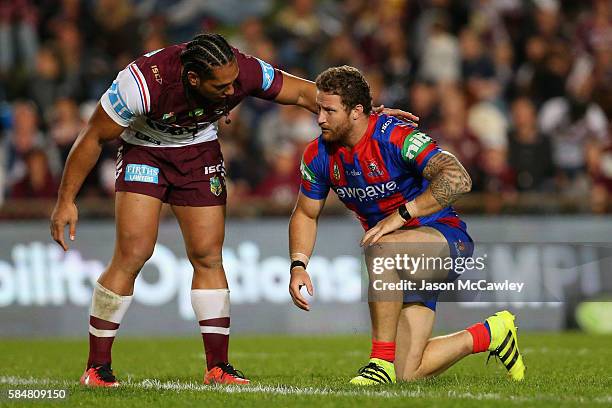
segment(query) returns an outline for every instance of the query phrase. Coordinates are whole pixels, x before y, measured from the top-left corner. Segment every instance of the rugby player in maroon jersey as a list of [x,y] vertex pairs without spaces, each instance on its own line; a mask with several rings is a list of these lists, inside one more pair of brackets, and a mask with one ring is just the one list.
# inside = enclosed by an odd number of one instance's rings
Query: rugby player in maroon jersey
[[[119,386],[111,368],[111,348],[121,321],[132,299],[135,279],[146,261],[151,257],[156,242],[162,203],[169,203],[180,225],[188,257],[194,269],[191,296],[192,304],[203,338],[207,366],[203,383],[246,384],[250,382],[228,362],[228,351],[230,319],[228,285],[222,263],[226,194],[222,156],[217,138],[217,121],[249,95],[279,103],[297,105],[317,113],[315,83],[288,74],[259,59],[244,54],[232,47],[219,34],[200,34],[188,43],[175,45],[143,55],[123,69],[101,99],[89,121],[74,144],[68,157],[50,224],[52,238],[65,250],[69,250],[64,235],[65,226],[69,225],[69,239],[75,241],[78,215],[75,199],[86,177],[98,160],[103,143],[120,137],[122,141],[118,151],[116,177],[116,238],[114,256],[94,287],[89,320],[89,359],[80,383],[90,386]],[[387,113],[409,120],[419,120],[412,114],[387,108]]]

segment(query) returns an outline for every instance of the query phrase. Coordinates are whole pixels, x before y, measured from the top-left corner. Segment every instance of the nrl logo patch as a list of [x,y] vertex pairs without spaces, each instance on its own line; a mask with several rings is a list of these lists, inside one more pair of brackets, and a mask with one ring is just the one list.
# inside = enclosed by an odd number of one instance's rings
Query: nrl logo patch
[[210,178],[210,190],[213,195],[218,196],[223,192],[223,187],[220,180],[218,176],[214,176]]
[[338,163],[334,163],[333,170],[333,175],[336,181],[339,181],[340,179],[340,173],[339,168],[337,164]]

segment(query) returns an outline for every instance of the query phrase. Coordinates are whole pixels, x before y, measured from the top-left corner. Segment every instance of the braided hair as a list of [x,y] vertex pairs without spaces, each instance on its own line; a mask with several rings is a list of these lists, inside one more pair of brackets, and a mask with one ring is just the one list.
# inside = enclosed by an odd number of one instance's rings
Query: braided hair
[[232,49],[226,40],[219,34],[206,33],[197,35],[192,41],[190,41],[180,55],[180,59],[183,66],[183,81],[187,81],[187,72],[191,71],[195,73],[203,80],[209,79],[212,75],[212,69],[228,64],[235,59]]
[[[211,78],[213,69],[230,63],[235,60],[235,56],[231,47],[224,37],[218,34],[208,33],[204,33],[196,36],[190,41],[180,55],[180,60],[183,67],[182,80],[184,86],[186,90],[191,90],[191,86],[188,79],[188,72],[191,71],[198,75],[201,80],[205,80]],[[226,106],[226,118],[229,113]]]

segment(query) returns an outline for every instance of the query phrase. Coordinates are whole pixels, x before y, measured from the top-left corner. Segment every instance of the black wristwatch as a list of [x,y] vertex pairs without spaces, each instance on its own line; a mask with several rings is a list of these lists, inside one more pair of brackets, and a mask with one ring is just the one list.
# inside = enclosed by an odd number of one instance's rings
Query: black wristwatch
[[290,269],[290,273],[293,269],[294,268],[300,266],[306,269],[306,265],[303,261],[297,260],[295,260],[291,262]]
[[410,220],[412,217],[407,208],[406,204],[404,203],[398,208],[399,214],[402,218],[406,221]]

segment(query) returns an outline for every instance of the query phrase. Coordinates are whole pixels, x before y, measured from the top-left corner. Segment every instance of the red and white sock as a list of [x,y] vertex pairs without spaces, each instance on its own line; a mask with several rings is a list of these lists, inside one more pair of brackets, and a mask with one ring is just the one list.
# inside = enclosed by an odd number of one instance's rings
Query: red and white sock
[[376,358],[384,360],[393,363],[395,358],[395,350],[396,346],[395,342],[387,342],[379,341],[372,339],[372,348],[370,358]]
[[132,300],[133,296],[122,296],[115,293],[104,287],[100,284],[96,283],[93,293],[89,319],[89,354],[87,366],[88,368],[95,365],[110,364],[112,360],[111,355],[112,345],[123,317],[125,314]]
[[228,363],[228,354],[230,327],[230,306],[229,289],[193,289],[191,292],[191,302],[202,334],[206,357],[207,369],[209,370],[219,363]]
[[491,341],[491,337],[490,332],[485,323],[477,323],[465,329],[472,335],[473,341],[473,349],[472,353],[478,353],[482,352],[487,351]]

